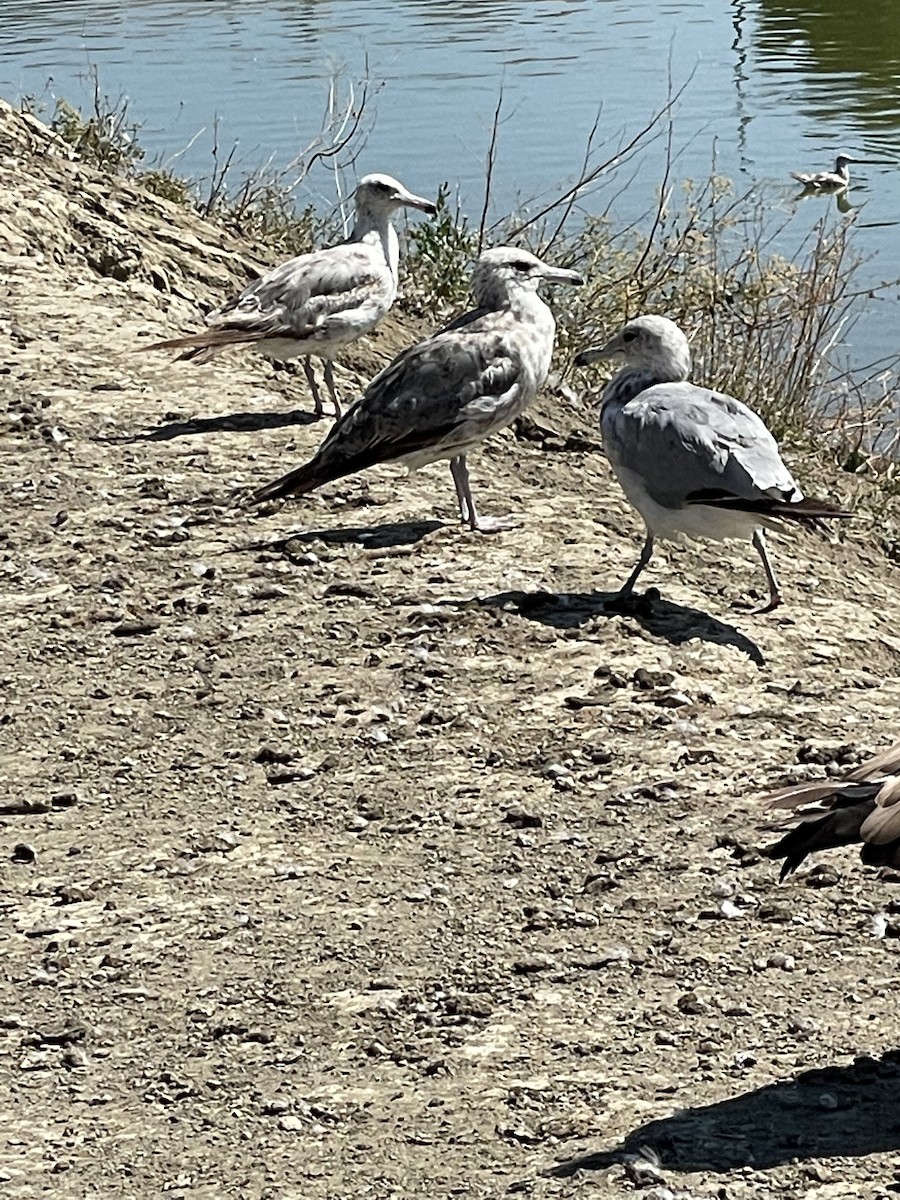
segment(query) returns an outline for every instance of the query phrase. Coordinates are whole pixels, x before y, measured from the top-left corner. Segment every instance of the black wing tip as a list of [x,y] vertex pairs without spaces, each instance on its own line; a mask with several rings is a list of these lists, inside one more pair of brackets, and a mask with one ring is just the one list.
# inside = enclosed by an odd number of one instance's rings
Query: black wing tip
[[787,845],[791,840],[791,836],[795,831],[793,830],[775,844],[759,848],[759,852],[762,857],[772,860],[784,859],[780,866],[779,881],[783,882],[787,877],[795,872],[810,852],[795,845]]
[[687,504],[702,504],[739,511],[802,521],[815,522],[821,519],[850,519],[858,514],[837,507],[829,502],[807,498],[797,501],[786,499],[780,500],[766,497],[757,499],[744,498],[714,487],[695,491],[685,497]]

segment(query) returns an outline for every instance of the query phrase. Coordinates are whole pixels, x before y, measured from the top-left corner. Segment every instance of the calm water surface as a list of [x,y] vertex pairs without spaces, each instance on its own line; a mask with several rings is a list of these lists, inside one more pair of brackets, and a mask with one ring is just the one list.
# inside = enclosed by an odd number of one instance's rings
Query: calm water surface
[[[218,118],[221,145],[235,143],[247,169],[270,157],[287,163],[321,128],[329,81],[338,75],[345,88],[366,76],[380,87],[368,110],[375,117],[358,168],[390,170],[419,192],[433,192],[442,180],[458,184],[464,210],[477,217],[481,205],[486,147],[500,87],[504,98],[494,192],[496,215],[524,200],[557,189],[577,173],[588,132],[598,115],[601,139],[612,148],[637,131],[680,84],[687,83],[675,113],[676,178],[705,178],[713,165],[744,188],[760,184],[769,203],[785,215],[794,208],[788,170],[827,167],[841,148],[867,161],[857,168],[849,201],[859,209],[858,247],[876,258],[866,267],[868,283],[900,275],[897,222],[900,217],[900,5],[890,0],[810,0],[802,4],[731,0],[411,0],[136,0],[125,4],[96,0],[0,0],[0,93],[12,99],[29,95],[51,110],[56,95],[83,106],[92,96],[91,67],[107,95],[126,94],[148,152],[188,175],[208,174],[213,123]],[[627,222],[652,205],[665,160],[662,141],[648,147],[591,202]],[[896,353],[900,300],[878,301],[855,336],[857,357],[866,359]],[[795,216],[797,239],[834,200],[801,204]],[[334,181],[323,171],[310,179],[313,200],[333,201]]]

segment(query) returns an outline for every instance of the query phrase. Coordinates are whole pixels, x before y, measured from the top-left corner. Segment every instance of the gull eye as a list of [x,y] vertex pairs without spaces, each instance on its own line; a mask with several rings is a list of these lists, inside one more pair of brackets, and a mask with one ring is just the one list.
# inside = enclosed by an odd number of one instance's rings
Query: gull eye
[[518,272],[523,274],[531,272],[532,264],[526,260],[519,260],[512,263],[513,268]]
[[638,331],[635,329],[625,329],[622,336],[624,342],[628,343],[634,341],[638,336]]

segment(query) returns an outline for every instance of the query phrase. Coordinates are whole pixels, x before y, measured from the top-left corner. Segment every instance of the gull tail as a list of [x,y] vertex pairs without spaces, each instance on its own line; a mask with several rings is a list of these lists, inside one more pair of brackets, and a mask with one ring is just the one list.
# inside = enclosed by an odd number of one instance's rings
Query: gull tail
[[768,858],[784,858],[781,873],[782,879],[795,870],[807,855],[815,851],[861,842],[861,859],[866,865],[900,867],[900,745],[899,741],[848,773],[844,780],[821,780],[798,783],[779,788],[761,797],[761,802],[770,808],[791,810],[768,829],[787,833],[779,842],[760,851]]
[[837,507],[830,502],[805,497],[799,500],[787,498],[781,499],[765,497],[757,499],[748,499],[715,489],[704,489],[692,493],[685,498],[688,503],[706,505],[751,513],[757,513],[761,516],[783,518],[806,523],[821,530],[823,526],[819,523],[824,519],[850,519],[856,514]]
[[320,455],[316,455],[312,460],[251,493],[247,500],[248,504],[255,505],[293,495],[305,495],[334,479],[351,472],[330,469],[323,463]]
[[795,817],[798,822],[776,844],[760,850],[764,856],[773,859],[783,859],[780,876],[782,880],[796,870],[808,855],[814,852],[862,842],[862,861],[870,864],[887,865],[900,865],[900,838],[887,845],[865,844],[862,829],[867,819],[875,812],[877,785],[864,785],[869,795],[869,799],[859,800],[860,790],[845,798],[834,794],[832,802],[834,806],[823,813],[821,809],[808,815]]
[[235,329],[214,329],[180,337],[160,341],[139,349],[148,351],[181,350],[175,361],[192,361],[200,363],[210,360],[230,346],[260,340],[262,335]]
[[383,460],[379,453],[377,444],[367,446],[364,451],[348,454],[340,443],[345,424],[354,410],[350,409],[334,427],[324,442],[311,460],[250,494],[246,502],[252,505],[286,497],[305,495],[326,484],[370,467]]

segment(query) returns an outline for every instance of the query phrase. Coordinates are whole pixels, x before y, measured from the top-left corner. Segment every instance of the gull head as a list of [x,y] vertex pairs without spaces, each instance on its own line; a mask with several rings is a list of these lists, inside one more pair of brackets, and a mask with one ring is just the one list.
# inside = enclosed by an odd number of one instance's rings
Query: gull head
[[661,382],[679,382],[687,379],[691,368],[690,352],[687,338],[674,322],[663,316],[648,314],[632,319],[604,345],[585,349],[576,356],[573,364],[577,367],[587,366],[598,360],[622,355],[628,368],[649,372]]
[[402,207],[410,207],[415,208],[429,215],[435,215],[437,211],[435,204],[429,200],[412,193],[396,179],[386,174],[373,173],[365,176],[359,181],[355,193],[355,204],[358,212],[389,212]]
[[863,160],[843,154],[839,154],[836,159],[835,166],[835,173],[843,175],[848,164],[854,164],[861,163]]
[[535,292],[541,283],[564,283],[579,285],[584,283],[583,277],[573,270],[552,266],[526,250],[510,246],[499,246],[483,252],[476,262],[472,282],[472,292],[476,302],[481,307],[489,307],[494,304],[506,302],[512,294],[525,291]]

